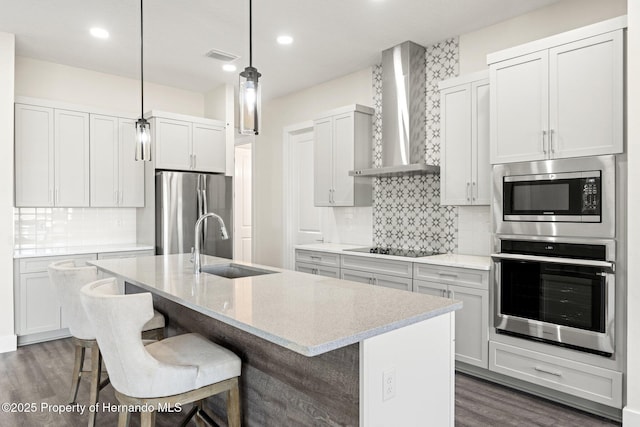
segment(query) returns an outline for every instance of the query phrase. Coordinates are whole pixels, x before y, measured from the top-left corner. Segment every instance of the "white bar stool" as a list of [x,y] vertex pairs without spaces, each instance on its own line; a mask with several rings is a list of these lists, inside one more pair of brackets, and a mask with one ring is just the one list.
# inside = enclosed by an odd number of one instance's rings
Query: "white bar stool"
[[[66,260],[49,264],[48,269],[50,278],[56,288],[65,315],[75,348],[75,358],[72,379],[71,391],[69,399],[70,403],[75,403],[82,374],[90,374],[91,385],[90,390],[90,404],[97,403],[100,390],[110,382],[108,378],[101,382],[102,370],[102,356],[96,340],[94,332],[80,301],[80,289],[85,285],[98,279],[98,272],[96,266],[78,265],[72,260]],[[164,335],[165,317],[160,313],[155,311],[152,318],[143,328],[145,338],[163,339]],[[91,351],[91,369],[87,371],[83,370],[86,349]],[[88,426],[93,427],[95,423],[96,411],[90,411]]]
[[194,410],[189,413],[189,418],[195,414],[201,418],[196,420],[200,426],[202,420],[209,422],[210,417],[205,411],[205,399],[218,393],[227,392],[227,417],[229,427],[239,427],[241,422],[238,380],[241,373],[241,360],[235,354],[195,333],[189,333],[169,338],[144,346],[140,336],[141,328],[153,315],[152,297],[150,293],[119,295],[117,281],[113,278],[107,278],[85,285],[81,291],[81,301],[95,330],[97,339],[118,400],[125,408],[120,414],[118,427],[128,426],[130,415],[125,407],[139,405],[149,410],[141,413],[141,427],[152,427],[155,423],[155,414],[160,408],[173,407],[177,404],[196,403]]

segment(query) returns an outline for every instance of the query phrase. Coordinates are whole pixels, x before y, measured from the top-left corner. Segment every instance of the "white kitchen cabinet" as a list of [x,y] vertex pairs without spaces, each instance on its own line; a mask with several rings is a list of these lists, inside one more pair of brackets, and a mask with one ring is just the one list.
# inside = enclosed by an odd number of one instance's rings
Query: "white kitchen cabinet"
[[349,176],[349,170],[370,168],[372,156],[372,117],[374,109],[359,105],[353,105],[324,113],[314,120],[314,205],[319,206],[367,206],[372,204],[372,182],[371,178]]
[[322,276],[335,278],[340,279],[340,269],[335,267],[331,267],[320,265],[301,262],[295,262],[295,270],[301,272]]
[[[152,135],[155,146],[155,168],[159,169],[180,170],[190,170],[203,172],[226,173],[226,137],[224,123],[215,120],[201,119],[193,117],[190,121],[164,117],[153,117],[152,122]],[[152,111],[152,115],[157,113]]]
[[620,153],[623,149],[624,62],[623,19],[614,19],[488,55],[490,67],[491,143],[491,164]]
[[65,337],[69,336],[65,314],[62,309],[57,292],[48,275],[48,265],[54,262],[72,259],[78,261],[86,261],[100,259],[154,255],[154,250],[134,250],[136,251],[76,254],[72,255],[22,258],[14,260],[14,285],[16,333],[18,337],[18,344],[23,345]]
[[414,270],[413,291],[426,294],[459,300],[463,302],[463,308],[457,311],[455,324],[456,334],[455,348],[456,360],[487,369],[488,365],[489,300],[488,280],[489,278],[488,271],[430,265],[414,263]]
[[376,286],[380,286],[390,288],[412,292],[412,280],[409,278],[390,275],[386,275],[369,271],[352,270],[343,268],[341,271],[341,279],[365,283]]
[[297,271],[329,277],[340,278],[340,255],[335,253],[295,249],[295,270]]
[[91,176],[91,207],[144,207],[144,162],[135,161],[135,121],[131,119],[121,118],[110,116],[91,114],[90,119],[91,138],[90,136],[91,160],[90,164]]
[[490,205],[491,168],[489,158],[489,81],[487,71],[477,73],[440,82],[441,104],[441,205]]
[[15,111],[15,158],[16,198],[15,202],[17,207],[46,207],[50,206],[81,207],[89,207],[89,113],[22,104],[15,104]]
[[397,289],[411,291],[412,289],[412,263],[410,262],[367,256],[342,255],[341,260],[341,279],[349,280]]

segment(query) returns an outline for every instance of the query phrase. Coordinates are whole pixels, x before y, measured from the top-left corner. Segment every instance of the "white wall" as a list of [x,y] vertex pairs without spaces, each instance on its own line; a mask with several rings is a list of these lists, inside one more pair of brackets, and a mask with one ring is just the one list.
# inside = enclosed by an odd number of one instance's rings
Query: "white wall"
[[14,74],[15,38],[13,34],[0,33],[0,184],[0,236],[0,352],[13,351],[16,347],[16,338],[14,334],[13,259],[13,163],[14,152],[13,148],[14,98]]
[[269,265],[282,266],[283,225],[282,220],[283,213],[282,208],[282,171],[283,165],[282,158],[283,128],[309,120],[323,111],[355,103],[373,106],[372,72],[371,67],[358,72],[324,83],[305,90],[264,103],[262,107],[263,118],[261,134],[256,137],[254,148],[254,168],[255,184],[253,188],[255,210],[258,214],[254,219],[254,262]]
[[550,6],[536,10],[527,14],[469,33],[460,36],[459,40],[460,58],[460,74],[465,74],[487,68],[486,61],[486,54],[524,43],[625,14],[627,13],[627,0],[564,0]]
[[[15,95],[47,99],[138,114],[140,110],[140,80],[113,75],[24,57],[16,57],[16,70]],[[154,109],[189,115],[204,116],[204,94],[145,82],[145,112]]]
[[[623,426],[628,427],[640,426],[640,362],[640,328],[640,285],[640,228],[640,224],[636,219],[640,210],[640,190],[637,185],[628,185],[627,221],[628,231],[628,258],[627,317],[628,321],[627,354],[627,404],[623,412]],[[640,119],[640,55],[640,2],[636,0],[631,0],[628,7],[627,56],[627,126],[628,182],[637,184],[640,180]]]

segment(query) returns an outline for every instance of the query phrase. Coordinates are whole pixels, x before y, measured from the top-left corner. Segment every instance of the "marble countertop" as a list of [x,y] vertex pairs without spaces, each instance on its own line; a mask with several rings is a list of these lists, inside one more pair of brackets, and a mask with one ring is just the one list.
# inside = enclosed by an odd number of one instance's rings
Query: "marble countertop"
[[[270,270],[276,273],[236,279],[229,279],[205,273],[194,275],[189,254],[170,255],[90,261],[101,270],[123,278],[128,282],[237,328],[306,356],[313,356],[327,352],[397,329],[462,308],[461,302],[444,298],[375,286],[252,264],[236,263]],[[203,265],[230,263],[228,259],[204,256]]]
[[316,244],[295,245],[295,249],[336,253],[343,255],[361,256],[419,263],[483,270],[490,270],[491,266],[491,260],[489,256],[483,256],[456,254],[444,254],[421,257],[408,257],[366,253],[367,252],[349,252],[350,249],[365,247],[365,245],[342,244],[332,243],[318,243]]
[[127,244],[110,244],[98,245],[76,246],[46,247],[23,249],[18,249],[14,250],[14,259],[38,257],[75,255],[93,253],[123,252],[130,251],[151,250],[155,250],[154,246],[150,245],[142,245],[133,243]]

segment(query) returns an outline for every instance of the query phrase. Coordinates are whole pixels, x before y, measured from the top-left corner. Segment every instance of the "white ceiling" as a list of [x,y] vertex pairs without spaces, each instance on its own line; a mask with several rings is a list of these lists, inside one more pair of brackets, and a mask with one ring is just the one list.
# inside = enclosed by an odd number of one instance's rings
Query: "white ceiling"
[[[425,46],[449,37],[472,31],[549,4],[557,0],[253,0],[253,23],[254,31],[253,64],[263,75],[263,97],[268,98],[281,96],[379,63],[381,50],[410,39]],[[0,31],[16,34],[16,47],[18,55],[139,79],[139,0],[0,0]],[[145,80],[203,93],[223,83],[237,84],[237,72],[228,73],[221,70],[222,63],[203,56],[213,48],[241,56],[235,62],[239,71],[248,65],[248,0],[144,0]],[[112,35],[107,41],[90,37],[88,30],[94,26],[104,27]],[[274,39],[284,32],[295,37],[291,46],[279,46]]]

